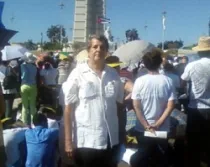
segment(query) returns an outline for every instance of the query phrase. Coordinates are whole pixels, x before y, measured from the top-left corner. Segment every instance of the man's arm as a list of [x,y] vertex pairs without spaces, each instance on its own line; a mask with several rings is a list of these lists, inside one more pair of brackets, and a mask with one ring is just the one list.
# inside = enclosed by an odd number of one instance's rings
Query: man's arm
[[140,122],[144,128],[145,129],[149,129],[150,127],[150,126],[142,113],[141,108],[141,104],[140,100],[138,100],[134,99],[133,102],[134,111],[135,111],[137,118]]
[[65,150],[70,158],[71,157],[72,157],[73,148],[72,139],[72,121],[73,123],[72,114],[72,110],[71,105],[65,105],[64,116],[64,132],[65,140],[64,138],[65,142]]
[[173,110],[175,106],[174,100],[170,100],[170,102],[169,100],[166,108],[161,117],[157,120],[155,124],[151,126],[154,127],[156,129],[158,129],[165,121],[170,115]]
[[126,92],[127,93],[129,94],[125,97],[125,100],[131,99],[133,87],[133,82],[131,80],[127,80],[125,84],[124,89]]
[[[79,85],[77,80],[78,76],[76,70],[73,70],[66,82],[63,84],[62,89],[62,90],[64,94],[64,101],[65,105],[64,114],[64,126],[65,146],[65,150],[69,157],[72,157],[73,149],[72,136],[73,128],[72,126],[74,121],[72,117],[72,112],[74,112],[73,106],[79,99],[78,100]],[[60,98],[62,98],[61,96]]]

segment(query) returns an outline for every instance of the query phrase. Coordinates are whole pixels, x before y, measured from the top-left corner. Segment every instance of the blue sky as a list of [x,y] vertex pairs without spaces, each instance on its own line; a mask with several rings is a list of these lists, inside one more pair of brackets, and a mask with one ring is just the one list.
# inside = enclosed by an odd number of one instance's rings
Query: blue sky
[[[176,40],[182,39],[186,46],[197,42],[198,38],[202,35],[208,35],[208,22],[210,15],[210,0],[107,0],[107,17],[111,19],[111,29],[115,39],[119,38],[121,40],[125,40],[125,30],[131,28],[135,28],[138,30],[140,38],[144,39],[155,44],[162,41],[162,18],[161,13],[166,10],[167,14],[166,27],[166,40]],[[50,25],[63,24],[67,30],[67,34],[71,39],[72,33],[71,29],[73,26],[74,0],[63,0],[65,7],[62,12],[58,6],[61,0],[5,0],[5,5],[2,19],[5,26],[9,29],[19,30],[19,32],[16,36],[12,38],[11,42],[21,42],[29,39],[33,39],[33,41],[40,41],[42,31],[44,34],[44,40],[48,40],[45,34],[46,34],[47,29]],[[13,15],[15,18],[13,22],[10,21]],[[145,32],[144,25],[149,26]]]

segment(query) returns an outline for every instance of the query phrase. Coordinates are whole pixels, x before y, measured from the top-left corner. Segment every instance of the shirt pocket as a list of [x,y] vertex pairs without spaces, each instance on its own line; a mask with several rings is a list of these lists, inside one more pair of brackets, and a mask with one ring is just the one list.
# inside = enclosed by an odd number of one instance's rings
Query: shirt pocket
[[81,85],[80,93],[80,97],[84,99],[87,99],[92,98],[96,96],[96,88],[93,82],[87,82]]
[[114,97],[115,93],[115,82],[113,81],[110,82],[109,81],[105,87],[105,97],[109,98]]

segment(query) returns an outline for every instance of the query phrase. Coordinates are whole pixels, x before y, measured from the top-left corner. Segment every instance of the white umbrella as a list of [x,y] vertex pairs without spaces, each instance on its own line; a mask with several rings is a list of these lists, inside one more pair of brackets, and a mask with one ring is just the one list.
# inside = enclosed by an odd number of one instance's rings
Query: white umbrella
[[6,61],[19,58],[23,57],[26,52],[28,52],[28,50],[22,46],[18,45],[12,45],[10,46],[5,46],[3,50],[1,50],[2,54],[2,60],[5,61]]
[[120,66],[123,68],[125,67],[129,67],[131,68],[136,66],[136,64],[140,62],[145,53],[149,52],[152,48],[154,48],[156,47],[152,44],[143,40],[136,40],[127,43],[123,45],[114,52],[113,55],[119,57],[120,61],[124,63]]

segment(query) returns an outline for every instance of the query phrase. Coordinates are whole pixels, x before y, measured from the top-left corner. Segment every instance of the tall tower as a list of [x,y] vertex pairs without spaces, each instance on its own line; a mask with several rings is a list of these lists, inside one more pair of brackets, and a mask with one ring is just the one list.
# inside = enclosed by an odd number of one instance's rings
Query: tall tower
[[86,42],[91,34],[103,34],[104,32],[104,25],[97,22],[99,16],[100,17],[105,17],[105,1],[107,0],[75,0],[75,7],[74,18],[73,37],[73,41],[84,42]]

